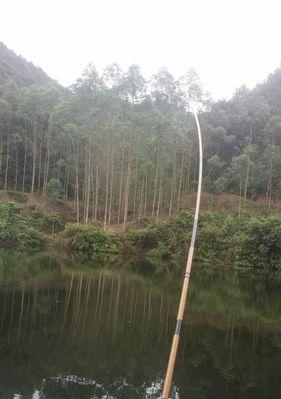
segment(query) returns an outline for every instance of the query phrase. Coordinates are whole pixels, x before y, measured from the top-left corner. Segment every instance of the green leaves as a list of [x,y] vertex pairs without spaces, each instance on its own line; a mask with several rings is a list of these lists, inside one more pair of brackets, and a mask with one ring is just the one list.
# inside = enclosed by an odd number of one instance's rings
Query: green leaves
[[59,240],[59,245],[64,248],[67,248],[73,250],[85,252],[88,254],[95,252],[116,253],[120,253],[120,240],[117,235],[113,232],[105,231],[101,228],[99,223],[94,222],[91,224],[86,225],[80,224],[67,224],[64,231],[60,233]]
[[[256,270],[281,270],[281,214],[277,214],[270,217],[254,217],[244,212],[235,215],[225,216],[209,211],[202,213],[200,218],[196,244],[196,258],[202,260],[212,261],[217,263],[228,264],[235,267]],[[181,255],[187,255],[187,250],[190,238],[193,220],[193,214],[188,212],[182,212],[174,218],[168,221],[163,221],[153,222],[143,229],[130,231],[129,238],[134,246],[142,251],[146,251],[147,255],[162,258],[169,258]]]
[[0,203],[0,244],[3,246],[14,246],[27,249],[40,249],[46,242],[45,233],[54,233],[62,229],[63,226],[60,217],[57,212],[47,213],[35,208],[31,213],[12,202],[8,203]]
[[59,179],[53,178],[47,183],[47,195],[52,197],[59,198],[63,198],[64,196],[64,192],[62,184]]

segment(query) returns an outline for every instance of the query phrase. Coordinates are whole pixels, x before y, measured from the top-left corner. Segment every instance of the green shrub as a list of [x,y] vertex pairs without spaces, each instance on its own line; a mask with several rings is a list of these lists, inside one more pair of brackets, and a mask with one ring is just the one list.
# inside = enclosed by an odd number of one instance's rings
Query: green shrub
[[118,236],[114,233],[105,231],[95,223],[93,224],[84,225],[82,224],[67,224],[65,229],[60,235],[60,244],[61,246],[75,250],[87,252],[99,252],[118,253],[120,250],[120,242]]
[[64,190],[62,184],[59,179],[53,178],[47,183],[47,195],[51,197],[59,198],[63,198],[64,196]]
[[33,224],[32,218],[27,214],[19,207],[14,203],[11,202],[7,203],[0,203],[0,243],[4,246],[15,246],[23,248],[27,248],[32,249],[41,247],[44,244],[45,240],[42,234],[37,230]]
[[60,216],[58,212],[51,212],[47,213],[40,210],[40,209],[37,208],[32,212],[31,217],[32,225],[45,232],[50,233],[55,233],[62,230],[64,226]]
[[[212,261],[218,263],[228,263],[236,267],[241,268],[262,269],[269,268],[270,270],[281,269],[281,214],[276,214],[269,217],[252,217],[245,211],[236,214],[225,216],[212,212],[205,212],[200,215],[197,236],[195,255],[197,259],[202,259]],[[187,255],[188,248],[190,240],[193,222],[193,214],[186,212],[182,212],[168,221],[155,221],[148,225],[143,229],[134,231],[130,231],[128,236],[132,245],[143,253],[156,258],[165,258],[180,255]]]
[[171,221],[164,221],[160,220],[154,221],[149,225],[143,229],[141,229],[134,231],[130,231],[129,238],[131,240],[131,244],[141,251],[148,251],[148,254],[155,257],[164,258],[180,253],[185,246],[185,241],[190,235],[190,228],[186,228],[191,224],[191,218],[189,212],[183,212]]
[[12,221],[15,217],[17,215],[20,213],[20,208],[16,203],[12,202],[8,202],[6,203],[0,203],[0,221],[8,223]]
[[167,258],[171,256],[172,256],[171,248],[170,248],[163,243],[159,243],[158,246],[152,249],[151,249],[147,252],[148,256],[154,257],[157,258]]
[[16,238],[18,243],[20,247],[27,249],[35,249],[39,248],[43,246],[45,242],[45,240],[42,234],[37,230],[33,227],[26,227],[22,229],[18,229],[16,233]]
[[[28,213],[11,201],[7,203],[0,203],[0,245],[15,246],[32,249],[41,247],[46,242],[43,233],[55,233],[60,231],[58,238],[59,244],[63,247],[87,253],[97,252],[106,253],[119,253],[121,249],[121,239],[122,237],[123,248],[133,252],[148,256],[154,260],[179,256],[186,256],[189,247],[193,223],[193,213],[184,211],[167,221],[158,220],[150,222],[147,220],[145,228],[135,230],[128,230],[126,236],[119,236],[113,232],[103,230],[100,223],[96,221],[88,225],[78,224],[67,224],[63,230],[63,224],[57,212],[46,213],[38,209]],[[237,268],[260,270],[281,270],[281,213],[265,217],[252,217],[247,212],[241,211],[238,213],[225,216],[212,212],[201,213],[199,220],[195,255],[197,259],[220,263],[227,263]]]
[[251,267],[258,268],[266,267],[270,269],[280,268],[281,264],[281,219],[280,215],[274,215],[267,218],[252,218],[249,222],[245,229],[244,238],[243,240],[240,239],[239,248],[240,246],[239,256],[236,255],[236,263],[245,263]]
[[170,221],[171,226],[176,229],[182,231],[188,231],[192,228],[194,216],[193,213],[186,211],[182,211],[172,219]]

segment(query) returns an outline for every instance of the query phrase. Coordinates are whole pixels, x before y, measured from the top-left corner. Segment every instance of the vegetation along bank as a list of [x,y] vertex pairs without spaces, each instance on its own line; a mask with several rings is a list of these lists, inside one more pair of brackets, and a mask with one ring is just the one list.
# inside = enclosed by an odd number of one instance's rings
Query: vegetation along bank
[[[124,231],[117,226],[113,226],[109,229],[104,229],[100,222],[95,220],[87,224],[83,224],[63,221],[63,217],[56,211],[48,212],[38,208],[25,208],[13,202],[0,203],[0,247],[14,247],[35,250],[45,247],[51,247],[74,252],[81,252],[92,257],[95,253],[138,255],[161,259],[173,260],[186,256],[190,239],[193,219],[193,211],[182,211],[175,216],[167,219],[152,219],[144,218],[137,224],[132,224]],[[196,254],[196,260],[218,264],[226,264],[238,268],[257,270],[281,271],[281,213],[277,212],[269,215],[254,214],[241,209],[240,211],[228,213],[204,210],[201,215],[199,225]]]
[[[194,118],[187,110],[190,97],[195,98],[201,106],[199,113],[204,145],[204,171],[203,188],[208,205],[202,206],[196,251],[197,259],[213,262],[228,263],[237,267],[273,270],[280,269],[281,243],[280,224],[281,172],[281,67],[270,74],[266,80],[252,89],[241,86],[229,100],[213,101],[204,90],[194,69],[177,79],[164,67],[148,80],[143,77],[139,66],[133,64],[125,72],[116,64],[109,65],[100,74],[92,64],[87,67],[81,77],[69,88],[62,87],[42,71],[0,43],[0,245],[34,249],[46,246],[54,246],[83,252],[132,253],[167,259],[186,254],[192,223],[192,210],[198,175],[198,145]],[[224,210],[217,198],[233,198],[236,205]]]

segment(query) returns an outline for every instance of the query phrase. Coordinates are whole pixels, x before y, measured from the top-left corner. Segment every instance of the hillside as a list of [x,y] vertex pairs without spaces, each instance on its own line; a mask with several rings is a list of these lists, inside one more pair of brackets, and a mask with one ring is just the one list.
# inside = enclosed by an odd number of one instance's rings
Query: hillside
[[[57,212],[64,223],[71,222],[75,222],[76,218],[76,213],[75,204],[73,201],[60,198],[46,196],[45,200],[40,193],[35,193],[31,194],[26,192],[9,190],[10,191],[0,190],[0,203],[14,203],[28,213],[32,212],[35,208],[45,212]],[[214,212],[223,215],[230,215],[237,214],[241,205],[241,198],[233,194],[227,194],[215,195],[203,192],[201,200],[201,212]],[[268,215],[281,212],[281,201],[277,200],[273,201],[271,209],[268,209],[266,198],[261,198],[254,200],[247,199],[246,207],[247,211],[251,216]],[[186,210],[193,213],[196,201],[196,192],[182,198],[180,203],[179,212]],[[133,219],[128,222],[131,227],[139,228],[154,220],[154,217],[147,215],[138,221]],[[113,224],[107,227],[116,231],[122,231],[122,224]],[[162,220],[167,220],[167,214],[164,212],[159,215]]]
[[7,81],[11,79],[16,82],[19,87],[28,86],[33,84],[44,85],[53,81],[43,70],[27,60],[21,56],[16,55],[13,51],[7,48],[4,43],[0,42],[0,89]]
[[75,221],[75,210],[72,202],[58,198],[48,197],[44,201],[41,195],[37,193],[32,194],[16,191],[8,191],[0,190],[0,203],[15,203],[19,208],[23,208],[27,213],[31,213],[34,209],[38,209],[45,212],[57,212],[62,220],[64,222]]
[[[141,74],[139,65],[131,65],[126,72],[115,64],[106,67],[100,75],[93,65],[89,65],[72,87],[64,90],[55,85],[35,85],[20,87],[9,83],[0,94],[0,189],[7,191],[20,191],[40,194],[43,198],[50,197],[66,198],[75,204],[76,221],[87,223],[96,218],[106,227],[123,224],[124,231],[128,223],[137,222],[144,218],[164,218],[176,215],[180,210],[185,199],[196,190],[198,175],[198,148],[196,128],[192,114],[187,111],[190,99],[195,97],[202,108],[199,115],[204,144],[203,191],[213,196],[235,196],[241,209],[249,210],[252,201],[258,202],[260,198],[265,198],[265,211],[274,211],[276,202],[281,202],[281,68],[270,74],[266,80],[251,90],[244,87],[238,89],[233,97],[227,101],[211,102],[204,90],[196,73],[190,69],[183,78],[175,79],[165,67],[147,81]],[[40,80],[48,79],[47,75],[2,46],[7,57],[15,57],[15,62],[8,62],[19,82],[23,75],[18,65],[25,66],[26,77]],[[34,72],[29,74],[27,66]]]
[[[75,221],[75,210],[71,202],[48,197],[44,205],[41,196],[36,193],[32,195],[20,192],[9,191],[5,192],[0,191],[0,247],[15,247],[23,249],[38,249],[48,246],[59,248],[69,253],[79,251],[84,254],[90,255],[94,253],[113,254],[124,254],[131,256],[147,256],[152,260],[185,258],[192,232],[194,198],[190,197],[185,199],[186,205],[185,210],[168,219],[160,219],[156,220],[151,217],[147,217],[137,222],[129,221],[127,230],[123,232],[122,225],[113,225],[109,228],[104,229],[101,223],[95,220],[88,224],[65,223],[70,220]],[[272,272],[280,270],[281,264],[281,214],[277,212],[265,215],[264,210],[266,204],[259,203],[261,214],[255,203],[247,204],[249,211],[246,212],[240,208],[241,203],[239,197],[227,195],[217,197],[206,194],[203,198],[197,240],[196,256],[197,260],[210,262],[214,264],[227,264],[247,270],[267,270]],[[281,205],[276,203],[276,212]]]

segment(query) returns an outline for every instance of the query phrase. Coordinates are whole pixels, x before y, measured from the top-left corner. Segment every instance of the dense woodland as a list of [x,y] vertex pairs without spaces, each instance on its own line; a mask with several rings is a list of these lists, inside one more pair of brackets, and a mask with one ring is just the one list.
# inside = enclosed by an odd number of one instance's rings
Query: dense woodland
[[39,67],[37,67],[32,63],[27,61],[21,56],[16,55],[13,51],[7,48],[4,43],[0,42],[0,85],[2,86],[6,84],[8,80],[13,79],[17,85],[21,86],[25,86],[34,84],[43,85],[52,82],[51,78]]
[[269,209],[274,199],[280,199],[281,193],[281,67],[269,76],[266,81],[251,90],[241,86],[230,100],[213,102],[204,91],[195,71],[189,70],[185,76],[177,80],[164,67],[148,81],[144,79],[138,66],[133,65],[124,73],[116,63],[106,67],[101,75],[91,64],[86,68],[81,77],[69,88],[62,88],[39,69],[14,54],[2,44],[0,48],[0,189],[41,193],[44,199],[48,194],[75,200],[77,222],[87,223],[95,219],[101,220],[104,226],[119,223],[125,227],[129,219],[140,219],[146,216],[172,215],[180,210],[183,198],[194,191],[197,181],[198,167],[197,135],[193,115],[189,112],[190,98],[200,104],[200,119],[202,127],[204,144],[204,190],[213,194],[232,193],[241,196],[241,207],[246,207],[246,198],[266,197]]

